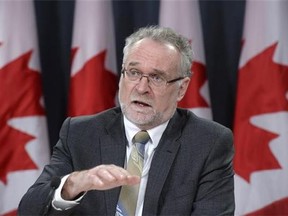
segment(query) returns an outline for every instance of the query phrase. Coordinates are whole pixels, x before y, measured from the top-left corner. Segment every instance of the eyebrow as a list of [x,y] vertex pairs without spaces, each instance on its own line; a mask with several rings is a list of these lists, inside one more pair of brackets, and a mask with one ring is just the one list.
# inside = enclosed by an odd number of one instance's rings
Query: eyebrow
[[[163,75],[167,76],[166,72],[155,68],[153,69],[153,73],[156,73],[163,76]],[[133,66],[136,66],[140,64],[139,62],[130,62],[127,66],[127,67],[131,66],[129,67]]]
[[131,62],[126,66],[136,66],[140,64],[139,62]]

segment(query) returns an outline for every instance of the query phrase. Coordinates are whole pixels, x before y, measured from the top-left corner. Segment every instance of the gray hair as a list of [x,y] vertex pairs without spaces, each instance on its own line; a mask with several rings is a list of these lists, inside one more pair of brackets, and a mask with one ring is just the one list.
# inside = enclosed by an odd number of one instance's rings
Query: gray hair
[[155,26],[147,26],[149,27],[144,27],[135,32],[128,37],[126,39],[125,48],[124,46],[123,52],[124,56],[123,57],[123,63],[126,61],[127,55],[132,46],[137,42],[144,38],[149,38],[155,41],[157,41],[161,43],[168,43],[175,47],[180,52],[181,58],[181,72],[183,76],[186,76],[191,77],[191,69],[193,58],[193,53],[191,45],[188,39],[177,33],[173,30],[171,28]]

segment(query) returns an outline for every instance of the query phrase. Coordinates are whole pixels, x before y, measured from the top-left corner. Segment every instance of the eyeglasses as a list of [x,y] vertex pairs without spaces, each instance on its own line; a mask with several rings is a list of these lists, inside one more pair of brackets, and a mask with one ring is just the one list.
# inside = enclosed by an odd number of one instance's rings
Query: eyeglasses
[[184,79],[186,77],[179,77],[175,79],[169,80],[168,81],[162,76],[158,74],[151,74],[145,75],[141,72],[135,69],[126,70],[124,67],[121,72],[125,78],[125,74],[127,78],[127,79],[132,82],[140,82],[143,77],[145,77],[147,78],[149,83],[151,83],[156,87],[161,87],[166,85],[170,83],[173,83],[180,80]]

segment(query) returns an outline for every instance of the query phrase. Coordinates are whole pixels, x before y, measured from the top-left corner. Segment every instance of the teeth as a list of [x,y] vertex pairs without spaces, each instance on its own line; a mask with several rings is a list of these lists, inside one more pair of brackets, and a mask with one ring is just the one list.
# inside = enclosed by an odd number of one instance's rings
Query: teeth
[[144,106],[148,106],[148,104],[141,102],[138,101],[134,102],[141,106],[144,107]]

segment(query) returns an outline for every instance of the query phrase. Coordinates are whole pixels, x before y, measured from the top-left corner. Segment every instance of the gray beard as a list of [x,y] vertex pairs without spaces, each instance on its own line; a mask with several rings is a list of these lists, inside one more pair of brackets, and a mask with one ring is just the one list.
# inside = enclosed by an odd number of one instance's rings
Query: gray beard
[[158,112],[154,112],[154,115],[149,118],[150,119],[146,118],[136,119],[132,117],[131,116],[128,112],[125,104],[120,103],[120,105],[122,112],[128,120],[135,124],[137,126],[141,129],[145,129],[145,130],[153,128],[161,124],[166,121],[163,121],[163,117],[162,113]]

